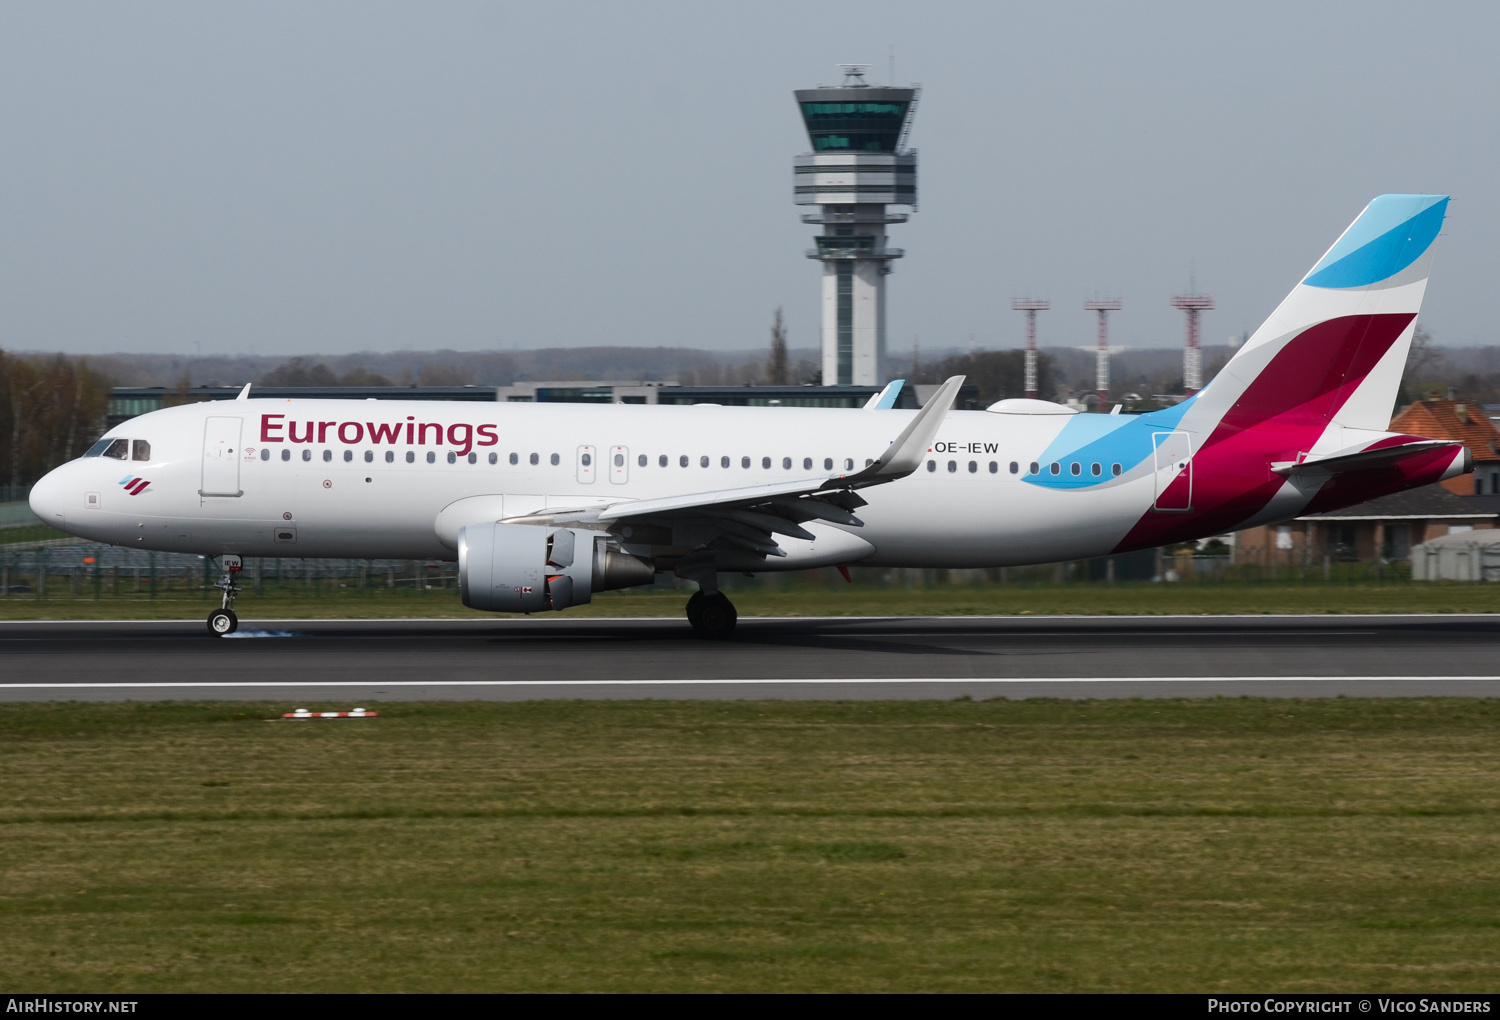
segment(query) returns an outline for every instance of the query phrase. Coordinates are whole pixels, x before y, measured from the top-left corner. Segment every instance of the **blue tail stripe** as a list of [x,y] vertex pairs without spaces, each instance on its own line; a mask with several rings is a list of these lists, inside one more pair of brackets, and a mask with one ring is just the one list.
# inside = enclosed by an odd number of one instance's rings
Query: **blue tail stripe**
[[[1303,282],[1308,285],[1326,288],[1349,288],[1366,286],[1388,278],[1408,267],[1425,253],[1441,229],[1449,199],[1441,196],[1382,196],[1376,199],[1333,249],[1323,258]],[[1408,214],[1392,223],[1396,215]]]

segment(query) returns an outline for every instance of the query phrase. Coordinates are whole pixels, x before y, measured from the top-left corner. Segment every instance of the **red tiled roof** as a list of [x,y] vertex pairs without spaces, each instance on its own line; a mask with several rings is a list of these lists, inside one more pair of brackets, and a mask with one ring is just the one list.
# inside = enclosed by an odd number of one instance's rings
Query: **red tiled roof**
[[1466,401],[1429,399],[1413,403],[1396,415],[1391,424],[1391,431],[1439,439],[1462,442],[1472,453],[1475,461],[1500,461],[1500,432],[1485,414],[1481,405]]

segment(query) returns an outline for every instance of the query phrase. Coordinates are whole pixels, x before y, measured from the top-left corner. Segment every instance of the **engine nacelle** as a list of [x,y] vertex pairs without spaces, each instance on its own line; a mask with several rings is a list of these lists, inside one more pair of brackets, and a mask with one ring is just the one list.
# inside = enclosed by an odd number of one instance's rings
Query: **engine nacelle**
[[592,530],[517,524],[487,523],[466,525],[458,534],[460,596],[465,606],[481,610],[525,613],[563,609],[591,601],[591,592],[651,583],[655,576],[651,565],[607,545],[607,535]]

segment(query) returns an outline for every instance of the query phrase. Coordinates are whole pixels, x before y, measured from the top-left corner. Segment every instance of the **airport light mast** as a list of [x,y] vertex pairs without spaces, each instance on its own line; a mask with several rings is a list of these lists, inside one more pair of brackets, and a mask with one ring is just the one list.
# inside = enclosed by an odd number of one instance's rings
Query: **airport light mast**
[[1172,307],[1185,311],[1187,320],[1184,354],[1184,396],[1191,396],[1202,388],[1200,333],[1199,319],[1201,312],[1214,309],[1214,299],[1212,295],[1190,293],[1172,297]]
[[1020,299],[1011,301],[1013,310],[1026,312],[1026,342],[1024,368],[1024,384],[1025,396],[1030,399],[1036,399],[1038,395],[1038,383],[1036,337],[1036,312],[1050,310],[1050,302],[1045,300]]
[[817,246],[805,254],[823,264],[821,335],[823,384],[878,385],[886,352],[885,283],[892,261],[905,253],[887,245],[886,225],[905,222],[909,214],[887,212],[888,205],[916,206],[916,151],[905,147],[921,88],[874,87],[863,80],[867,64],[843,64],[841,85],[794,92],[813,151],[794,160],[794,204],[820,206],[820,211],[802,215],[803,223],[823,225],[823,233],[815,238]]
[[1098,342],[1096,356],[1096,389],[1099,410],[1103,411],[1108,395],[1110,380],[1109,352],[1107,334],[1107,312],[1120,310],[1123,306],[1120,299],[1096,299],[1084,303],[1085,310],[1095,311],[1098,315]]

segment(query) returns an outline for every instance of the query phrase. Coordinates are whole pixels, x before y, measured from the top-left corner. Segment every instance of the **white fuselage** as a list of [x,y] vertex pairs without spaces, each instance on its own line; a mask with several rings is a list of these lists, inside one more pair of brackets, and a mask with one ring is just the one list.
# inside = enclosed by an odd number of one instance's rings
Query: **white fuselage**
[[[127,421],[108,435],[149,442],[147,462],[92,455],[61,466],[36,485],[31,504],[44,520],[83,538],[144,549],[270,557],[455,558],[454,546],[439,539],[434,522],[455,501],[484,496],[490,520],[531,514],[853,472],[880,455],[916,412],[893,410],[252,399],[171,407]],[[783,540],[788,557],[767,559],[758,569],[795,569],[840,561],[889,566],[974,567],[1027,564],[1108,554],[1152,506],[1160,481],[1150,460],[1091,478],[1092,463],[1081,467],[1087,488],[1057,489],[1026,483],[1028,472],[1074,415],[950,412],[924,465],[905,479],[860,490],[862,528],[810,523],[822,544]]]

